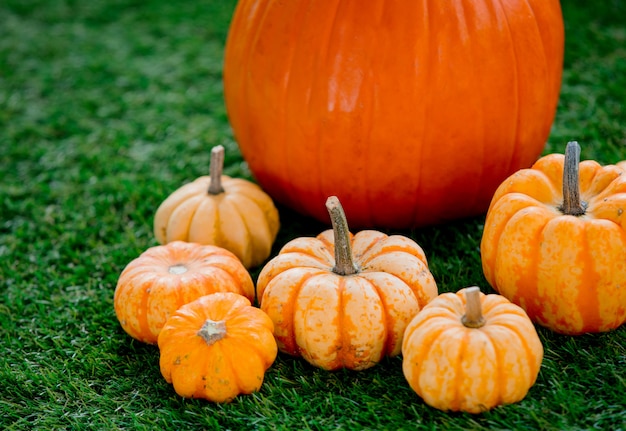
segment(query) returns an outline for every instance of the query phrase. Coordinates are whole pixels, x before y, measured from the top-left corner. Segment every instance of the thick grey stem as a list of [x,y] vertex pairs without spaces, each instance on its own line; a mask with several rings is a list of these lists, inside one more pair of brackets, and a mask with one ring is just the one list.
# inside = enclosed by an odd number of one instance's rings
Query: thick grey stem
[[465,288],[466,306],[466,312],[462,319],[463,325],[469,328],[479,328],[485,325],[485,320],[482,314],[482,309],[480,299],[480,289],[476,286]]
[[211,152],[210,165],[210,183],[208,193],[214,195],[220,194],[224,192],[222,185],[221,179],[223,171],[224,157],[224,148],[221,144],[212,148]]
[[326,202],[326,207],[329,213],[334,232],[335,264],[334,272],[341,275],[350,275],[358,273],[358,269],[354,263],[352,253],[349,229],[344,211],[337,197],[332,195]]
[[579,216],[585,214],[585,208],[583,203],[580,198],[579,169],[580,155],[581,150],[579,144],[575,141],[570,141],[566,146],[564,166],[563,177],[563,203],[561,209],[562,212],[567,215]]

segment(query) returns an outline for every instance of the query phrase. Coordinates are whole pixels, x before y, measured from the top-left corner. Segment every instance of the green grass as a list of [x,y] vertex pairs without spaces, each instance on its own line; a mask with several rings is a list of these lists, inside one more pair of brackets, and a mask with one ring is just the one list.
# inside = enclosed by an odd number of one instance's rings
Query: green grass
[[[364,372],[325,372],[282,354],[267,374],[261,392],[221,405],[179,398],[158,372],[158,348],[133,341],[122,331],[113,311],[112,297],[122,267],[155,242],[151,225],[154,212],[164,197],[184,183],[208,172],[209,148],[219,143],[227,147],[226,174],[251,178],[233,140],[222,98],[221,73],[223,46],[235,0],[194,2],[118,0],[80,2],[69,0],[5,0],[0,10],[0,430],[226,429],[512,429],[517,430],[626,429],[626,327],[607,334],[566,337],[538,328],[546,353],[538,380],[522,402],[479,415],[444,413],[426,406],[407,385],[401,372],[401,358],[391,358]],[[561,101],[546,152],[562,152],[566,141],[576,139],[583,145],[582,156],[610,164],[626,158],[626,1],[564,0],[563,4],[567,35],[565,67]],[[475,283],[487,290],[480,266],[479,247],[483,216],[442,226],[404,232],[424,247],[441,291],[452,291]],[[280,208],[283,225],[276,248],[295,236],[314,236],[325,226]]]

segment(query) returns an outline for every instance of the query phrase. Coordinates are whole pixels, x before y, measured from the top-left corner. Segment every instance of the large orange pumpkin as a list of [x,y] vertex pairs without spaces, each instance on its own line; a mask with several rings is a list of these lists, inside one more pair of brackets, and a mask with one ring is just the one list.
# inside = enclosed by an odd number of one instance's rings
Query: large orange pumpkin
[[233,16],[225,49],[224,90],[229,120],[242,153],[257,181],[274,200],[325,222],[327,215],[323,203],[326,197],[337,194],[353,227],[403,227],[425,225],[486,212],[495,189],[507,176],[521,168],[530,166],[541,154],[555,114],[561,82],[564,34],[559,0],[530,0],[486,1],[452,0],[435,2],[335,0],[331,1],[297,0],[282,2],[271,0],[240,0]]

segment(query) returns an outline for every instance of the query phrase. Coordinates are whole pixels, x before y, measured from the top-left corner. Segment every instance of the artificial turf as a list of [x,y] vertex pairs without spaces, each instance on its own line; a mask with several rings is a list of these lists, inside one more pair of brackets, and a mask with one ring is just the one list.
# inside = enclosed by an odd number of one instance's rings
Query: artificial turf
[[[603,334],[568,337],[537,328],[546,352],[538,380],[523,401],[478,415],[441,412],[425,405],[406,383],[401,370],[401,357],[391,358],[364,372],[318,370],[301,360],[281,355],[267,373],[261,391],[222,405],[180,398],[159,374],[157,347],[135,342],[122,331],[113,310],[113,290],[123,266],[155,243],[151,223],[158,204],[180,185],[208,172],[210,148],[220,143],[226,147],[225,174],[252,179],[230,130],[224,105],[221,78],[223,47],[235,1],[175,2],[160,0],[25,1],[5,0],[0,5],[0,428],[6,430],[226,429],[295,430],[411,429],[626,430],[626,328]],[[568,140],[580,141],[583,157],[607,164],[626,159],[626,2],[618,0],[595,2],[564,0],[562,4],[566,28],[566,45],[562,93],[554,125],[544,153],[562,152]],[[479,245],[484,216],[445,225],[399,232],[415,239],[425,251],[441,292],[477,284],[489,293],[480,265]],[[274,251],[293,237],[315,235],[327,226],[280,208],[282,225]]]

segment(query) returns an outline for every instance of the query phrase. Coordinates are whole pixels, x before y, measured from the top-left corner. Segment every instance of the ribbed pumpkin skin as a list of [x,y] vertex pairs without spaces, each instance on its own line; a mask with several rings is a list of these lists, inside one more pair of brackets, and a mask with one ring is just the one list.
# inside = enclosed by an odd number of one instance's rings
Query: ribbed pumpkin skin
[[292,355],[304,357],[309,363],[321,368],[331,370],[342,368],[361,370],[376,365],[384,355],[393,356],[399,354],[405,327],[418,311],[438,294],[436,284],[428,268],[426,259],[421,247],[407,237],[389,236],[377,231],[361,231],[352,237],[352,249],[355,263],[359,270],[355,275],[344,276],[334,273],[334,239],[332,230],[328,230],[313,238],[297,238],[286,244],[277,256],[270,260],[260,273],[257,283],[257,292],[261,309],[267,313],[274,323],[279,350]]
[[162,244],[178,240],[218,246],[233,252],[242,262],[246,268],[258,266],[269,256],[279,228],[279,216],[272,199],[255,184],[244,179],[222,176],[221,180],[224,191],[217,195],[209,194],[210,176],[202,176],[176,190],[163,201],[157,210],[154,220],[154,233],[158,242]]
[[353,228],[391,227],[401,228],[439,223],[452,219],[484,213],[497,186],[514,171],[530,166],[539,157],[551,129],[560,90],[564,43],[563,24],[559,0],[454,0],[435,2],[407,2],[343,0],[322,1],[306,0],[240,0],[233,16],[225,50],[224,89],[227,111],[238,145],[257,181],[274,200],[325,222],[327,216],[323,203],[327,196],[338,195]]
[[255,293],[253,282],[248,272],[234,254],[220,247],[179,241],[175,241],[168,244],[149,248],[125,267],[118,280],[114,295],[114,306],[117,317],[125,331],[134,338],[140,341],[153,344],[157,343],[158,334],[168,318],[181,306],[202,296],[217,292],[234,292],[253,300]]
[[481,246],[482,265],[486,279],[498,292],[524,308],[532,320],[556,332],[573,335],[589,332],[602,332],[616,328],[626,321],[626,195],[626,175],[616,166],[603,166],[592,160],[580,162],[580,198],[588,204],[585,215],[578,217],[564,214],[558,209],[563,200],[562,183],[564,155],[552,154],[539,159],[531,169],[520,170],[503,182],[494,195],[485,223]]
[[404,374],[412,389],[428,404],[441,410],[461,411],[479,413],[499,405],[517,402],[523,399],[536,380],[543,357],[543,346],[532,323],[522,308],[509,302],[504,296],[479,294],[485,325],[480,328],[466,328],[462,322],[465,311],[465,298],[463,289],[455,293],[443,293],[428,304],[410,323],[406,329],[402,349]]
[[[273,363],[277,355],[277,346],[273,334],[273,324],[267,315],[252,305],[246,297],[230,292],[204,296],[180,308],[165,324],[158,338],[160,371],[168,383],[173,383],[176,394],[188,398],[203,398],[216,402],[228,402],[240,394],[248,394],[259,390],[263,382],[265,372]],[[223,322],[224,337],[207,343],[198,333],[207,320],[212,323]]]

